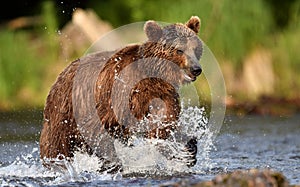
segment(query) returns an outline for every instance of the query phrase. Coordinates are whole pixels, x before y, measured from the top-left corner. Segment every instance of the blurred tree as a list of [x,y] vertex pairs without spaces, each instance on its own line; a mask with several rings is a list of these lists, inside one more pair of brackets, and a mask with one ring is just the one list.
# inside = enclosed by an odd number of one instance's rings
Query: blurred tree
[[66,23],[72,19],[72,15],[76,8],[82,8],[84,9],[88,7],[86,6],[89,1],[87,0],[75,0],[77,1],[71,0],[55,0],[55,7],[58,20],[58,24],[59,28],[62,28]]
[[291,14],[294,3],[298,0],[287,0],[283,1],[279,0],[264,0],[269,4],[271,8],[274,21],[275,24],[278,29],[285,29],[289,24],[290,23],[292,14]]
[[[3,24],[10,20],[20,17],[25,16],[33,16],[38,15],[42,12],[44,0],[33,1],[31,0],[16,0],[12,1],[6,1],[4,6],[0,6],[1,15],[0,18],[0,24]],[[49,0],[55,4],[55,12],[57,16],[58,25],[60,28],[64,26],[68,21],[70,21],[74,10],[77,8],[86,8],[86,3],[87,5],[88,0],[75,0],[77,1],[69,0]]]
[[24,16],[29,16],[37,14],[40,12],[39,9],[39,1],[13,0],[15,1],[6,1],[4,6],[4,4],[0,6],[0,10],[1,14],[0,19],[0,23],[2,23],[6,21],[17,17]]
[[[122,1],[116,0],[101,0],[99,1],[88,1],[87,3],[87,7],[92,9],[97,12],[98,15],[103,19],[110,22],[114,27],[117,27],[132,22],[132,17],[133,11],[130,6],[130,2],[126,0]],[[145,2],[146,1],[142,0],[141,2]]]

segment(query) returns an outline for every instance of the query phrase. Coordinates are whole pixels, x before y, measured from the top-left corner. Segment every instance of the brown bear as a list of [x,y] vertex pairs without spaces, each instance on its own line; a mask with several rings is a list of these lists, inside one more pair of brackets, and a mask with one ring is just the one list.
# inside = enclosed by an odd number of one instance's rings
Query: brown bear
[[[40,156],[45,166],[63,158],[72,159],[75,151],[82,150],[92,154],[94,153],[102,159],[109,162],[119,162],[113,146],[113,141],[118,140],[126,145],[130,144],[128,140],[133,136],[140,136],[146,138],[168,139],[172,131],[176,131],[180,110],[180,99],[178,93],[179,86],[196,80],[202,71],[199,61],[203,50],[202,42],[197,35],[200,27],[200,19],[196,16],[192,16],[185,24],[177,23],[162,27],[154,21],[147,21],[143,27],[148,40],[141,44],[132,44],[114,51],[96,52],[85,56],[71,63],[59,76],[49,92],[44,110],[44,120],[40,138]],[[190,167],[196,163],[197,142],[196,137],[186,142],[186,150],[193,157],[187,163]],[[154,115],[163,116],[156,121]]]

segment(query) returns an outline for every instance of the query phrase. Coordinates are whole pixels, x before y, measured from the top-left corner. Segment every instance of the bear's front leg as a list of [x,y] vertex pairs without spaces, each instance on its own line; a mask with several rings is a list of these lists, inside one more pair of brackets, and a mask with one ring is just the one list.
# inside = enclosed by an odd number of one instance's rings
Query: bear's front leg
[[166,82],[161,79],[152,77],[153,78],[146,78],[141,81],[132,89],[129,102],[131,112],[138,121],[147,119],[147,123],[142,123],[143,127],[140,129],[147,129],[147,132],[143,132],[146,138],[153,138],[166,139],[170,136],[170,132],[176,129],[180,111],[179,96],[176,89],[169,83]]

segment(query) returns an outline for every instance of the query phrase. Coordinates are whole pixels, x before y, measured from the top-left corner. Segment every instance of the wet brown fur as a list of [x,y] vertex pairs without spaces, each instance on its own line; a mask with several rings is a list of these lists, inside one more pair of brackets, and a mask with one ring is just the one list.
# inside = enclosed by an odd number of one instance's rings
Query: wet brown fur
[[[164,68],[164,60],[172,62],[185,69],[186,56],[176,54],[176,46],[168,44],[165,40],[157,41],[160,37],[154,37],[152,41],[150,36],[149,41],[139,45],[134,45],[128,46],[114,53],[96,53],[84,58],[79,59],[73,62],[60,74],[52,87],[46,100],[46,104],[44,110],[44,118],[43,127],[40,138],[40,155],[42,159],[48,158],[67,157],[72,158],[74,152],[77,148],[88,147],[82,135],[78,129],[73,112],[72,93],[73,81],[80,63],[92,61],[105,64],[98,76],[95,87],[95,97],[97,113],[101,123],[101,129],[107,131],[110,136],[124,142],[136,132],[130,130],[130,124],[124,125],[120,125],[112,107],[112,98],[111,93],[114,83],[116,74],[120,73],[124,68],[135,61],[146,59],[144,63],[157,63],[158,69]],[[146,78],[139,82],[132,90],[129,99],[130,109],[135,118],[139,120],[143,119],[149,112],[149,102],[153,99],[158,98],[164,101],[167,109],[165,112],[166,117],[162,123],[171,124],[161,127],[152,128],[149,132],[145,132],[144,136],[148,138],[159,138],[164,139],[168,138],[170,131],[176,129],[176,123],[170,123],[178,121],[180,111],[179,96],[177,92],[177,87],[184,82],[183,77],[178,76],[178,72],[174,72],[172,69],[164,69],[167,82],[157,78]],[[199,25],[193,23],[191,19],[187,24],[190,28],[182,24],[178,29],[178,24],[170,25],[178,30],[184,28],[185,35],[195,35],[199,29]],[[141,70],[135,74],[143,74],[152,70],[146,69]],[[168,34],[175,37],[178,32]],[[168,36],[167,33],[158,33],[159,36],[162,34]],[[115,61],[115,59],[121,57],[121,60]],[[163,60],[152,60],[158,58]],[[147,33],[148,37],[152,33]],[[140,90],[136,93],[134,90]],[[151,59],[147,61],[148,58],[153,58]]]

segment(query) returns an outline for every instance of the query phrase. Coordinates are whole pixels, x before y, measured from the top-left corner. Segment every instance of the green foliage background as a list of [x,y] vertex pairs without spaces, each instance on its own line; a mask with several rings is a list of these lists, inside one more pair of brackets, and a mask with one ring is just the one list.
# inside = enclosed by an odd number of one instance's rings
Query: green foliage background
[[[86,7],[94,10],[100,18],[109,22],[115,27],[139,21],[154,20],[171,23],[176,22],[185,22],[191,15],[198,15],[202,21],[200,36],[214,53],[221,65],[224,61],[232,63],[235,74],[239,74],[245,57],[251,51],[256,48],[261,47],[268,49],[272,54],[274,67],[276,75],[276,82],[274,96],[283,97],[298,97],[300,92],[300,77],[298,71],[300,67],[300,41],[300,1],[294,0],[280,2],[276,0],[244,0],[240,1],[230,0],[179,0],[175,1],[167,0],[162,1],[156,0],[100,0],[98,1],[86,1]],[[50,71],[54,67],[67,65],[58,59],[59,45],[58,39],[60,27],[63,27],[61,9],[54,1],[41,1],[40,15],[43,20],[41,24],[29,29],[10,30],[5,27],[0,27],[0,110],[6,110],[31,107],[43,107],[44,101],[51,86],[57,74]]]

